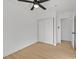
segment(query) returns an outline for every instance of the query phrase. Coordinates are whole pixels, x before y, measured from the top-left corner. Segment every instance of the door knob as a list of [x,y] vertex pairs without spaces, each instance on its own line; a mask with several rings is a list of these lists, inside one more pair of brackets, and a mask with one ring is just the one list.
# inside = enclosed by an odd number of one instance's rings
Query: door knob
[[72,32],[72,34],[76,34],[76,32]]

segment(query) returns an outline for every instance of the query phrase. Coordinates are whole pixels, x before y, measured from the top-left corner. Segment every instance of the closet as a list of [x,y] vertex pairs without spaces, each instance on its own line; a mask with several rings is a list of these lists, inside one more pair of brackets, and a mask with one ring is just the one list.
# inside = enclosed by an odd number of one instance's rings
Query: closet
[[53,19],[48,19],[38,20],[38,41],[50,44],[54,44],[54,19],[52,18]]

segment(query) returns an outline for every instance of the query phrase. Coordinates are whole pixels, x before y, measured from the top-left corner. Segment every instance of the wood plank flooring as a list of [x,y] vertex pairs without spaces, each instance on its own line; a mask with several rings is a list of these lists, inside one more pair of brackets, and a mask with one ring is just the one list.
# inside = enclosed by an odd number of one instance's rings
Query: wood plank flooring
[[71,46],[70,44],[66,43],[62,43],[61,45],[59,44],[56,46],[52,46],[52,45],[39,42],[37,43],[36,43],[19,51],[8,56],[3,59],[75,59],[73,58],[75,54],[74,52],[75,52]]

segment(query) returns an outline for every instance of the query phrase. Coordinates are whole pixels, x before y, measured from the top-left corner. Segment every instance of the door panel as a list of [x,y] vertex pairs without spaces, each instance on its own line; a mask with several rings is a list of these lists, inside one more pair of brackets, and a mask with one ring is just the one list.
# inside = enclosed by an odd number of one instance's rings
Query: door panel
[[54,37],[53,32],[53,19],[51,20],[40,20],[39,23],[39,41],[46,43],[53,44],[53,35]]
[[71,41],[73,49],[74,48],[76,48],[76,17],[72,17],[68,18],[65,18],[61,20],[61,37],[62,39],[60,40]]
[[38,31],[39,37],[39,41],[44,41],[45,37],[45,23],[44,20],[38,22],[39,24],[38,23],[39,27],[39,33]]
[[68,41],[72,41],[72,18],[65,18],[61,20],[62,26],[61,30],[62,32],[61,31],[62,35],[61,38],[62,36],[62,40]]

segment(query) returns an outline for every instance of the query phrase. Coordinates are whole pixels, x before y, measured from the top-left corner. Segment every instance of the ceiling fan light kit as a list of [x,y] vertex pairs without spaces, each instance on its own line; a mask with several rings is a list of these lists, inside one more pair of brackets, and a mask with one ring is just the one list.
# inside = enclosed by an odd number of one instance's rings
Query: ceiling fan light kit
[[34,3],[34,7],[37,8],[40,6],[36,4],[35,5]]
[[38,1],[36,0],[32,1],[24,0],[17,0],[19,1],[31,3],[33,3],[33,5],[31,9],[29,10],[34,10],[34,8],[38,8],[39,7],[43,9],[43,10],[47,10],[46,9],[43,5],[39,4],[47,1],[50,1],[48,0],[42,0]]

